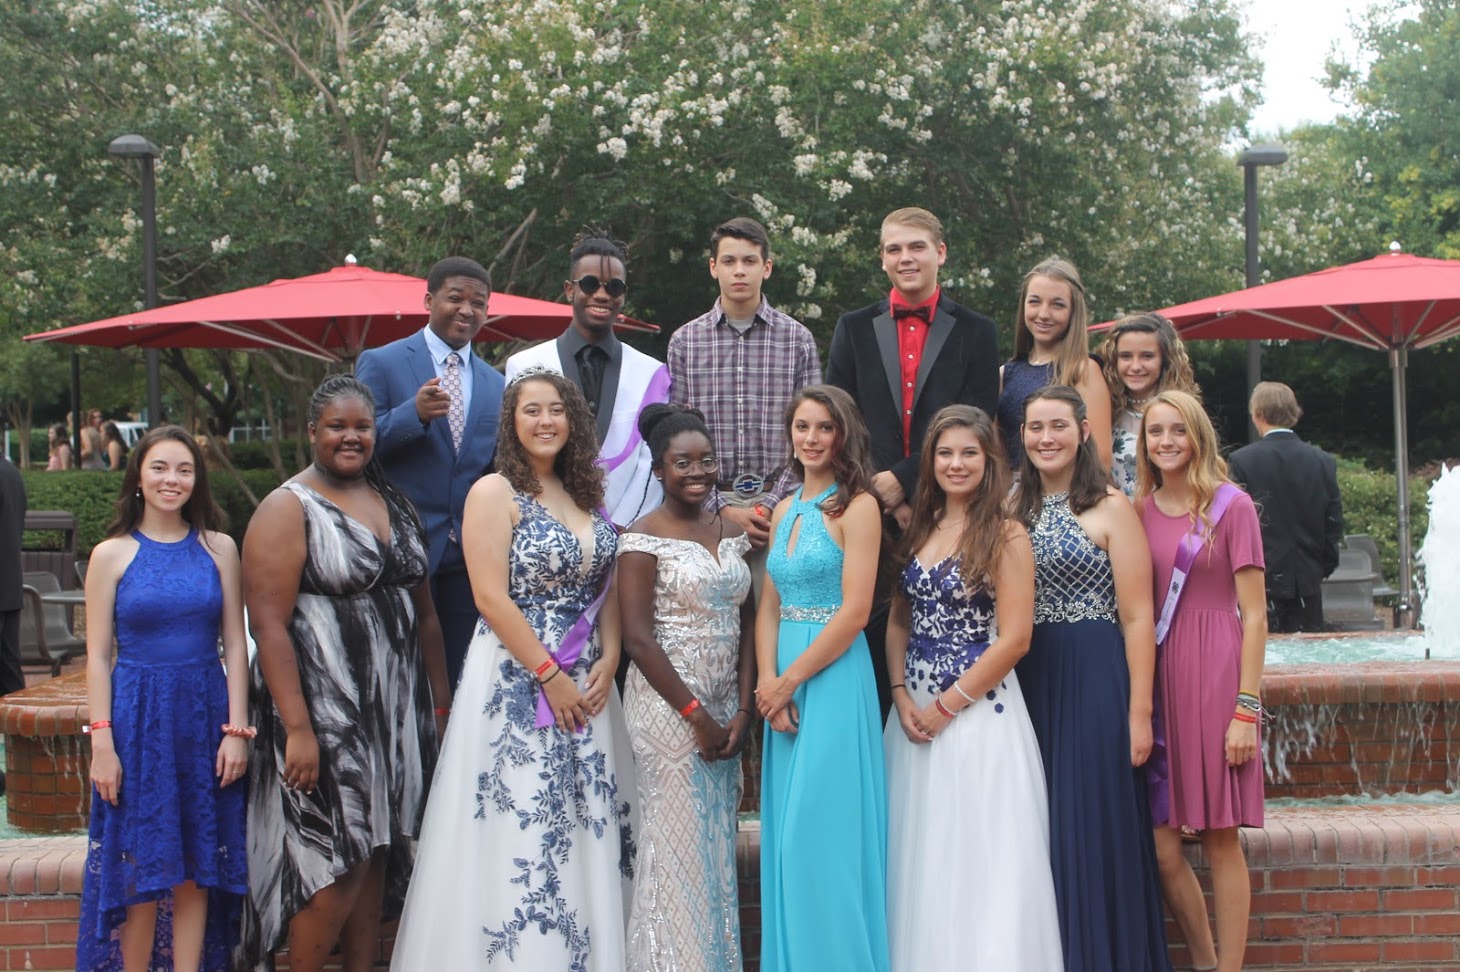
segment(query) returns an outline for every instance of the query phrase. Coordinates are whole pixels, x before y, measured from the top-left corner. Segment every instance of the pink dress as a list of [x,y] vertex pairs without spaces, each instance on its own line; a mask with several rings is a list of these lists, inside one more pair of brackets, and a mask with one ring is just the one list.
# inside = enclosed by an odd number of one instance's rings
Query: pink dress
[[[1170,825],[1214,830],[1236,826],[1262,827],[1264,819],[1262,759],[1253,759],[1238,767],[1227,766],[1224,737],[1233,715],[1240,676],[1242,632],[1237,606],[1235,571],[1247,566],[1264,567],[1261,533],[1255,507],[1245,492],[1232,502],[1209,543],[1198,553],[1165,641],[1159,652],[1156,678],[1170,764]],[[1163,514],[1152,500],[1142,503],[1141,515],[1151,548],[1156,611],[1160,612],[1172,574],[1178,543],[1191,527],[1189,517]]]

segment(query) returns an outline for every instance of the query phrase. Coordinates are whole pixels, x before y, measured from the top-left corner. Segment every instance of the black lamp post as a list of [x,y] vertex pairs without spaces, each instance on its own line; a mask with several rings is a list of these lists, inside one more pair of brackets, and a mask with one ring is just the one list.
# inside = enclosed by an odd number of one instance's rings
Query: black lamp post
[[[1250,147],[1239,155],[1237,161],[1244,170],[1244,210],[1246,258],[1245,263],[1245,286],[1252,287],[1260,283],[1260,270],[1258,254],[1258,240],[1259,224],[1256,169],[1260,166],[1276,166],[1287,162],[1288,155],[1284,147],[1274,144],[1262,144]],[[1261,343],[1250,339],[1247,343],[1247,389],[1249,402],[1256,384],[1261,380]],[[1257,437],[1256,428],[1249,423],[1249,438],[1255,441]]]
[[[158,306],[156,216],[154,162],[160,155],[159,147],[143,136],[133,134],[120,136],[109,143],[108,154],[126,159],[137,158],[141,165],[143,244],[144,297],[146,310]],[[146,365],[148,421],[149,427],[158,427],[162,419],[159,353],[156,349],[148,349],[144,352]]]

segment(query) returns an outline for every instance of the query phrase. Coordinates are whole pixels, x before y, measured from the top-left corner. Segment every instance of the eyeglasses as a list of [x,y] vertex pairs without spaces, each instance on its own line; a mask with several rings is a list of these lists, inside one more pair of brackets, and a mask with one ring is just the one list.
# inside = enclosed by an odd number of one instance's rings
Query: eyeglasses
[[679,459],[670,464],[681,475],[687,474],[692,468],[697,467],[705,473],[715,473],[718,468],[718,459],[712,456],[699,460]]
[[627,282],[621,278],[612,278],[605,281],[594,275],[586,274],[575,280],[568,281],[577,285],[585,295],[592,296],[602,287],[610,297],[615,298],[624,296],[627,290]]

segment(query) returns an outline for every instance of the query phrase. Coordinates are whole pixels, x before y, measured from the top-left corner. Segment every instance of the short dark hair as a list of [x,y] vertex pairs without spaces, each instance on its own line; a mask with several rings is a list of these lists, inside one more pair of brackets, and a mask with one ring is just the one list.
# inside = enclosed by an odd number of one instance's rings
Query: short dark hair
[[427,277],[427,292],[434,294],[450,277],[465,276],[482,282],[487,290],[491,292],[491,280],[489,272],[478,262],[465,257],[453,256],[438,261],[429,271]]
[[629,261],[625,244],[611,238],[607,229],[590,226],[584,228],[574,239],[569,258],[569,277],[571,278],[578,261],[586,256],[601,256],[619,259],[627,271]]
[[760,248],[763,261],[770,261],[768,233],[760,222],[748,217],[735,217],[717,226],[710,236],[711,258],[718,258],[718,248],[721,241],[726,238],[740,239],[756,245]]

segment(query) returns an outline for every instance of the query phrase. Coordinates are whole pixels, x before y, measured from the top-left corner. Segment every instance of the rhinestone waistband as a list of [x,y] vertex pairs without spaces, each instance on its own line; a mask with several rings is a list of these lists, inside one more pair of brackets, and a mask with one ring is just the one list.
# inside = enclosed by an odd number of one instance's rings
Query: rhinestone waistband
[[803,607],[787,605],[782,605],[780,611],[780,619],[801,622],[828,622],[834,615],[837,609],[828,607]]

